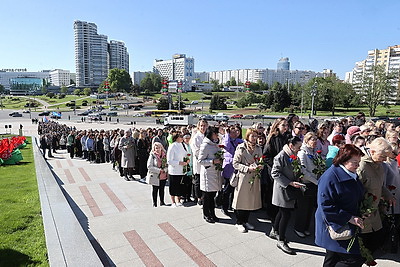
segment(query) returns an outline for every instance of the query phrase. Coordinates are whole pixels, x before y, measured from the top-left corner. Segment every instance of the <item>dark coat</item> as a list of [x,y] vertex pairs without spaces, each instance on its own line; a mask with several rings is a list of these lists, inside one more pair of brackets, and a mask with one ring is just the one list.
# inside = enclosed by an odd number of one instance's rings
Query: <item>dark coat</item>
[[266,161],[268,165],[272,168],[274,162],[274,158],[283,148],[283,147],[287,142],[289,138],[288,134],[284,134],[284,135],[279,134],[279,135],[271,137],[271,138],[267,144],[265,150],[263,154],[267,157]]
[[[359,179],[355,180],[340,167],[336,167],[333,165],[320,177],[318,184],[318,192],[317,197],[318,207],[315,216],[315,242],[318,246],[323,247],[328,250],[341,253],[360,254],[358,241],[357,237],[349,253],[346,250],[350,240],[338,241],[332,240],[329,235],[327,228],[327,222],[335,230],[337,230],[346,224],[350,220],[352,216],[359,216],[359,205],[363,198],[364,192],[363,186]],[[349,224],[353,232],[355,232],[356,226]]]

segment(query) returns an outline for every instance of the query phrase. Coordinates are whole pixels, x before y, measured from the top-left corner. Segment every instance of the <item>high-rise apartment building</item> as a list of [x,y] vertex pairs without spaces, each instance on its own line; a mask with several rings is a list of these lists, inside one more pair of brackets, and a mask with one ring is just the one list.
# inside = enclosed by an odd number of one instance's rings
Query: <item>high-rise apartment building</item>
[[116,68],[125,69],[129,74],[129,55],[125,46],[124,42],[111,40],[109,44],[107,42],[108,37],[97,33],[97,28],[96,24],[77,20],[74,23],[75,51],[76,79],[76,84],[78,87],[89,86],[98,86],[106,79],[110,68]]
[[278,61],[277,66],[277,70],[290,70],[290,65],[289,58],[287,57],[283,57],[285,58],[282,58]]
[[124,42],[120,41],[112,40],[111,39],[109,45],[108,43],[109,63],[109,69],[117,68],[120,69],[125,69],[129,74],[129,55],[126,47]]
[[[388,48],[380,50],[379,49],[369,50],[367,58],[361,61],[355,63],[355,66],[351,72],[346,73],[346,77],[345,82],[351,83],[356,92],[360,92],[363,88],[363,78],[371,75],[373,66],[378,65],[383,65],[386,73],[391,73],[396,72],[397,74],[400,70],[400,45],[396,45],[394,46],[389,46]],[[400,89],[400,82],[398,74],[397,76],[393,81],[393,86]],[[396,99],[397,95],[397,90],[393,90],[391,97],[392,99]]]
[[[290,83],[293,84],[299,83],[300,84],[306,84],[310,80],[315,77],[324,77],[324,73],[311,71],[295,70],[290,70],[258,69],[241,69],[237,70],[233,70],[215,71],[209,73],[209,80],[218,80],[219,82],[224,84],[232,78],[236,80],[237,83],[244,83],[247,81],[254,82],[261,81],[271,86],[273,83],[278,82],[282,84]],[[334,75],[333,71],[331,75]]]
[[162,77],[166,78],[171,81],[182,81],[183,85],[183,90],[189,90],[191,81],[195,78],[194,71],[194,58],[189,58],[184,54],[176,54],[169,60],[155,60],[153,67],[153,72],[160,74]]

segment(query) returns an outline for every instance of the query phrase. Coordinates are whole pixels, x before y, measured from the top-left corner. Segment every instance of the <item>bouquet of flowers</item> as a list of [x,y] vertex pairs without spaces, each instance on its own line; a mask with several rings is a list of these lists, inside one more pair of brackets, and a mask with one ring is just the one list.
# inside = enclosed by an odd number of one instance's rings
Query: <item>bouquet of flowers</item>
[[[377,201],[377,197],[371,193],[366,193],[360,205],[359,211],[361,215],[362,218],[365,218],[371,215],[372,213],[373,212],[377,210],[374,206],[373,208],[373,201]],[[368,262],[374,262],[374,259],[369,249],[365,247],[365,246],[362,239],[358,236],[360,229],[361,228],[357,227],[356,230],[355,234],[350,241],[347,250],[349,252],[357,237],[359,243],[361,256],[365,258],[367,263]]]
[[167,159],[168,158],[164,157],[162,158],[161,159],[161,169],[165,169],[167,166]]
[[299,180],[303,178],[304,176],[303,172],[302,174],[302,169],[301,164],[299,158],[295,155],[290,155],[290,157],[289,159],[292,165],[294,174],[297,180]]
[[222,166],[223,158],[224,151],[222,150],[226,147],[223,145],[219,145],[217,146],[221,149],[219,150],[214,154],[215,158],[215,159],[219,159],[220,161],[220,163],[215,164],[215,168],[217,171],[221,171],[223,170]]
[[324,160],[321,155],[322,151],[320,150],[318,150],[316,151],[317,155],[315,156],[311,156],[314,164],[316,166],[315,168],[312,172],[317,175],[317,178],[321,177],[321,176],[326,170],[326,164]]
[[190,158],[191,154],[186,154],[188,155],[184,157],[183,160],[183,161],[188,163],[187,165],[183,166],[183,170],[184,174],[188,173],[190,170],[190,164],[189,166]]
[[259,165],[263,166],[267,164],[266,163],[265,161],[267,157],[264,155],[263,155],[260,157],[259,158],[256,154],[254,158],[255,162],[252,164],[255,164],[257,167],[255,171],[255,174],[250,178],[249,183],[252,185],[254,183],[255,179],[261,179],[261,172],[263,168],[264,167],[258,167]]

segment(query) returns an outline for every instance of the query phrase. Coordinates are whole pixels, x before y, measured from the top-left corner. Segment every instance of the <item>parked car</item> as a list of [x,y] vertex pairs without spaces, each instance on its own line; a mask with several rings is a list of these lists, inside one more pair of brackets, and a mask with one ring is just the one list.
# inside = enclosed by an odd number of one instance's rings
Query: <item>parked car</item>
[[18,112],[13,112],[9,114],[9,116],[14,117],[22,117],[22,114]]
[[254,115],[245,115],[244,114],[243,119],[254,119]]
[[253,117],[256,119],[263,119],[264,117],[264,115],[260,114],[258,114]]
[[118,115],[117,112],[109,112],[108,111],[107,116],[117,116]]
[[191,100],[191,105],[197,105],[199,102],[197,100],[193,100],[192,102]]
[[142,109],[138,106],[134,107],[134,110],[140,110]]
[[117,108],[116,106],[111,106],[110,109],[110,111],[114,111],[118,109]]
[[137,113],[132,116],[137,117],[142,117],[145,115],[141,113]]
[[44,111],[46,112],[42,112],[37,115],[41,116],[49,116],[50,112],[48,111]]
[[231,116],[231,119],[239,119],[243,118],[243,114],[235,114]]
[[198,118],[205,120],[210,121],[214,120],[213,116],[209,114],[204,114],[202,115]]
[[32,113],[28,110],[24,110],[23,113],[29,113],[27,114]]
[[103,120],[102,119],[101,115],[97,114],[89,114],[88,117],[90,120],[99,121]]
[[84,111],[84,112],[79,113],[76,115],[81,116],[86,116],[90,114],[88,111]]
[[229,117],[223,114],[216,114],[218,115],[214,115],[213,119],[216,121],[228,121],[229,119]]

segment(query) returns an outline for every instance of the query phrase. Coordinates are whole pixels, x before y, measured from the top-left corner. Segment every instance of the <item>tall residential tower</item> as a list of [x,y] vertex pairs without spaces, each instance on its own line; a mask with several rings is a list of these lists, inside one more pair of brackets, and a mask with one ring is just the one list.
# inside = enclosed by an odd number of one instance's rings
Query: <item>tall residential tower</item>
[[109,44],[107,41],[108,37],[97,33],[97,28],[96,24],[77,20],[74,23],[75,51],[76,79],[76,85],[79,87],[90,86],[94,87],[100,85],[107,77],[109,69],[115,68],[124,69],[129,73],[129,55],[125,46],[124,42],[111,40]]

